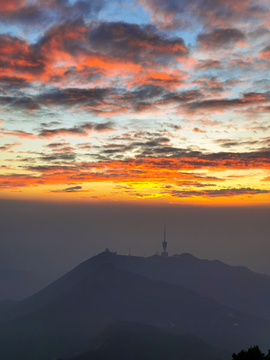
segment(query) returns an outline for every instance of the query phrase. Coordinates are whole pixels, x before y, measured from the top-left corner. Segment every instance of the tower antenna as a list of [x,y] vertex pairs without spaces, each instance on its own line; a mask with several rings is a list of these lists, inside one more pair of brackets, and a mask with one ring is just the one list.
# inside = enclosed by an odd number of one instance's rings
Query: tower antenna
[[163,252],[162,252],[161,256],[166,257],[168,256],[167,248],[166,233],[166,223],[164,223],[164,239],[162,243],[163,248]]
[[166,242],[166,223],[164,223],[164,242]]

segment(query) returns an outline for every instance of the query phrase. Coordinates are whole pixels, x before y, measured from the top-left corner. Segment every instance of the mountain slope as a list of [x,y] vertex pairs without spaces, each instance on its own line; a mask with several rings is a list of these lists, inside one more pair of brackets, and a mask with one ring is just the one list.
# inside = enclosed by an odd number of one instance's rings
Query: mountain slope
[[152,279],[165,281],[169,283],[184,286],[205,297],[210,297],[223,304],[238,310],[253,314],[261,317],[270,320],[270,276],[255,273],[244,267],[230,266],[218,261],[201,260],[189,254],[183,254],[178,256],[163,258],[159,256],[155,256],[146,258],[129,256],[121,256],[108,252],[104,252],[84,262],[40,292],[29,298],[14,305],[11,311],[1,311],[0,305],[0,320],[7,320],[18,317],[39,309],[47,303],[51,301],[96,270],[99,266],[105,263],[111,263],[118,268],[142,275]]
[[[67,289],[63,291],[63,285],[60,280],[54,284],[53,289],[61,284],[63,292],[58,289],[57,295],[38,310],[14,320],[0,324],[0,359],[19,360],[43,360],[61,356],[66,357],[82,351],[87,348],[90,339],[94,337],[109,325],[120,320],[143,323],[157,326],[177,335],[184,334],[193,334],[218,347],[233,351],[237,351],[254,343],[258,344],[263,348],[270,346],[269,336],[270,330],[270,324],[256,317],[235,311],[212,300],[200,296],[188,289],[183,287],[149,279],[139,275],[118,269],[108,262],[97,267],[97,271],[88,271],[87,275],[83,270],[79,278],[80,270],[76,270],[77,281],[68,287],[67,280],[70,274],[64,280]],[[51,297],[52,286],[37,294],[37,299],[48,290]],[[33,302],[34,296],[28,300]]]
[[172,284],[182,285],[205,297],[210,297],[223,304],[238,310],[253,314],[261,317],[270,320],[270,276],[258,274],[244,267],[236,266],[230,266],[217,260],[213,261],[199,259],[190,254],[184,254],[176,256],[164,258],[159,256],[154,256],[146,258],[138,257],[121,256],[110,253],[103,253],[89,260],[84,265],[96,262],[110,262],[119,268],[123,269],[146,276],[152,279],[165,281]]
[[28,298],[21,301],[15,303],[7,309],[2,307],[0,302],[0,321],[6,321],[14,319],[36,311],[41,308],[45,305],[51,302],[56,299],[62,294],[70,289],[75,285],[84,280],[88,276],[97,270],[100,265],[107,263],[106,259],[106,255],[105,258],[100,261],[96,259],[97,257],[88,260],[80,264],[69,272],[46,287]]
[[127,360],[176,360],[181,359],[204,360],[229,360],[231,357],[229,353],[220,350],[208,344],[193,336],[176,336],[152,326],[136,323],[120,322],[110,326],[98,336],[93,345],[91,350],[85,353],[75,357],[71,360]]

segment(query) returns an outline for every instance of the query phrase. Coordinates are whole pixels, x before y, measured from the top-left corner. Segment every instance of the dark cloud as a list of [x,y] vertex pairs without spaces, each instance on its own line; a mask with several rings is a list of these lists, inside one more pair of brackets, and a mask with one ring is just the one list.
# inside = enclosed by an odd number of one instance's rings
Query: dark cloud
[[248,8],[251,12],[260,14],[264,14],[270,11],[270,8],[269,3],[261,3],[255,2],[257,3],[251,3]]
[[147,100],[151,100],[156,99],[163,95],[164,95],[165,91],[163,87],[159,86],[147,85],[149,86],[142,86],[137,88],[133,91],[132,92],[128,92],[121,97],[125,100],[133,100],[138,101]]
[[50,121],[52,122],[42,123],[40,124],[41,126],[46,128],[56,126],[61,124],[61,122],[57,121]]
[[27,139],[50,138],[57,136],[88,136],[92,131],[99,132],[113,131],[114,123],[110,121],[103,123],[86,123],[68,128],[68,127],[57,128],[55,129],[48,128],[44,128],[39,131],[37,135],[19,130],[15,130],[7,131],[9,130],[0,129],[0,134],[10,136]]
[[203,96],[202,92],[198,90],[191,90],[179,93],[169,91],[160,86],[155,86],[150,85],[146,86],[141,86],[132,90],[128,90],[113,88],[95,88],[91,89],[71,88],[60,90],[58,89],[48,93],[44,93],[36,98],[33,99],[33,101],[43,106],[54,106],[73,107],[77,106],[86,111],[92,112],[98,115],[110,114],[111,113],[116,114],[126,112],[140,112],[147,111],[158,108],[158,106],[173,103],[188,103]]
[[55,161],[74,161],[76,158],[76,154],[74,153],[53,153],[53,155],[45,155],[40,157],[41,160],[46,162]]
[[200,60],[197,64],[195,68],[200,71],[201,70],[205,70],[215,68],[221,68],[222,66],[222,65],[221,61],[215,60]]
[[[136,158],[155,157],[159,157],[163,156],[170,157],[176,157],[182,155],[182,154],[191,152],[190,148],[184,149],[169,145],[170,138],[164,137],[153,137],[144,141],[136,141],[135,136],[134,138],[130,137],[128,144],[111,143],[106,145],[101,146],[91,147],[92,151],[91,154],[93,157],[93,150],[97,150],[97,154],[102,154],[102,156],[105,156],[104,160],[114,158],[116,154],[118,159],[126,159],[126,153],[132,152]],[[86,149],[90,149],[87,146]]]
[[209,176],[202,174],[191,172],[193,173],[185,172],[179,172],[179,176],[180,174],[182,178],[183,177],[189,179],[189,178],[193,179],[197,179],[211,181],[225,181],[222,179],[218,178],[214,176]]
[[221,139],[217,139],[219,140],[216,140],[213,142],[217,143],[222,147],[227,148],[235,146],[237,146],[240,144],[236,141],[232,141],[227,139],[228,140],[224,139],[225,140]]
[[270,148],[270,138],[268,137],[264,138],[258,139],[237,140],[225,139],[220,139],[214,140],[214,142],[220,144],[221,147],[228,148],[238,146],[247,146],[250,148],[254,147],[254,146],[262,148],[260,149],[262,150],[266,150]]
[[4,96],[0,96],[0,105],[4,106],[8,106],[16,110],[23,110],[34,111],[39,109],[40,108],[39,106],[32,98],[28,97],[20,97]]
[[139,0],[145,9],[149,10],[152,21],[158,24],[162,27],[172,29],[190,27],[194,18],[205,26],[214,27],[226,26],[234,24],[236,22],[248,22],[246,21],[257,23],[258,21],[267,20],[270,10],[266,2],[263,4],[258,4],[249,0],[243,0],[237,3],[233,0]]
[[205,33],[201,33],[197,36],[197,40],[200,45],[208,49],[212,49],[225,47],[225,48],[233,46],[236,44],[245,40],[245,36],[240,30],[232,28],[227,28],[225,29],[217,29],[210,31],[212,32]]
[[183,15],[184,12],[189,12],[187,4],[185,1],[169,0],[168,1],[162,0],[140,0],[140,2],[144,7],[150,11],[150,15],[153,21],[161,27],[165,29],[184,29],[192,25],[187,21]]
[[28,81],[24,78],[8,76],[0,76],[0,85],[6,88],[6,87],[10,88],[14,87],[15,88],[20,88],[25,87],[28,85]]
[[[144,141],[138,141],[130,136],[128,143],[111,143],[100,146],[95,146],[87,144],[79,148],[82,150],[91,150],[89,154],[92,158],[96,158],[102,161],[112,161],[116,159],[123,161],[134,161],[139,163],[140,159],[144,162],[149,162],[149,166],[158,167],[178,168],[178,170],[197,169],[238,169],[259,168],[264,169],[270,167],[269,148],[269,139],[266,138],[256,143],[261,151],[239,152],[221,152],[205,154],[198,147],[195,151],[193,146],[180,148],[182,147],[170,145],[170,138],[154,138]],[[229,139],[220,139],[218,143],[222,146],[225,144],[225,148],[233,145]],[[247,141],[239,144],[250,146],[255,143]],[[130,153],[132,153],[132,160],[130,158]]]
[[75,126],[71,128],[67,128],[47,129],[43,129],[39,132],[38,136],[42,138],[48,138],[56,136],[64,136],[81,135],[85,136],[89,134],[93,129],[93,125],[90,123],[88,124],[84,124],[79,126]]
[[110,121],[108,121],[108,122],[96,124],[94,124],[93,129],[94,131],[99,132],[113,131],[114,129],[114,123]]
[[62,165],[53,165],[49,164],[51,165],[46,165],[28,166],[26,169],[30,171],[38,172],[44,174],[49,173],[53,173],[62,172],[67,173],[70,171],[75,171],[80,169],[76,166],[68,164]]
[[211,100],[205,100],[197,102],[192,102],[188,104],[187,105],[188,108],[192,110],[201,109],[224,110],[227,108],[238,106],[243,106],[241,99],[215,99]]
[[180,93],[174,92],[170,92],[168,91],[163,93],[163,94],[157,102],[158,105],[164,105],[171,104],[175,103],[184,104],[185,107],[194,100],[197,100],[203,97],[204,97],[204,93],[200,90],[186,90],[188,91],[178,92]]
[[48,104],[57,105],[72,106],[78,104],[82,104],[82,105],[86,104],[90,107],[97,107],[101,103],[105,103],[106,99],[110,98],[110,96],[114,95],[114,89],[102,88],[87,89],[75,88],[68,88],[63,90],[57,89],[51,92],[44,93],[37,97],[37,101],[44,105]]
[[217,111],[222,112],[227,110],[231,108],[244,107],[251,105],[261,104],[270,100],[270,92],[260,93],[251,92],[243,94],[242,98],[222,99],[215,99],[198,101],[194,101],[187,104],[184,106],[192,111],[201,110],[199,109],[206,110]]
[[164,123],[164,126],[166,126],[176,131],[178,131],[182,129],[182,127],[183,126],[169,123]]
[[86,136],[90,134],[93,130],[99,132],[112,131],[113,129],[113,123],[111,122],[105,122],[107,123],[103,123],[97,124],[87,123],[69,128],[46,129],[43,129],[39,132],[38,137],[44,138],[48,138],[56,136]]
[[82,192],[82,186],[74,186],[72,187],[67,188],[60,190],[52,190],[49,192],[60,193],[69,193]]
[[[43,93],[34,100],[44,106],[49,106],[74,107],[79,106],[81,110],[84,110],[99,115],[108,114],[116,112],[120,112],[120,110],[127,111],[131,104],[131,94],[128,95],[123,91],[111,88],[95,88],[91,89],[73,88],[67,88],[62,90],[58,89],[51,91],[53,92]],[[80,128],[78,129],[74,128],[73,132],[83,133]],[[111,123],[107,125],[111,127]]]
[[104,0],[78,0],[74,2],[67,0],[47,0],[49,1],[38,0],[34,2],[29,2],[22,0],[9,0],[7,4],[1,3],[0,20],[3,22],[15,24],[17,23],[27,25],[27,27],[32,26],[40,27],[45,25],[49,26],[53,23],[74,19],[85,16],[87,18],[97,15],[104,5]]
[[23,98],[19,98],[14,101],[11,105],[13,109],[18,109],[22,110],[35,111],[40,109],[40,106],[36,103],[30,98],[25,97]]
[[217,77],[213,76],[209,76],[204,78],[202,77],[194,82],[200,86],[201,92],[203,91],[201,90],[207,90],[207,92],[220,92],[225,90],[229,90],[233,88],[239,83],[239,79],[228,79],[224,81],[222,81]]
[[146,63],[151,62],[166,63],[176,59],[187,55],[187,49],[183,39],[179,37],[169,38],[157,32],[156,28],[150,25],[144,26],[140,26],[136,24],[131,24],[120,22],[107,23],[101,22],[91,28],[92,30],[89,36],[89,43],[92,50],[118,58],[123,58],[131,61],[135,63]]
[[207,132],[196,127],[195,128],[194,127],[192,131],[196,133],[204,133]]
[[230,197],[242,195],[250,195],[265,194],[270,193],[270,190],[265,190],[250,188],[224,188],[226,189],[212,190],[203,190],[199,191],[187,190],[172,190],[170,193],[171,196],[180,198],[197,196],[204,197]]
[[46,145],[42,146],[52,151],[54,155],[56,154],[60,155],[61,154],[71,154],[76,150],[70,144],[65,141],[61,141],[63,142],[58,142],[50,143]]
[[45,147],[52,149],[56,149],[55,148],[57,149],[61,147],[65,146],[66,143],[64,142],[57,142],[53,143],[50,143],[44,146]]

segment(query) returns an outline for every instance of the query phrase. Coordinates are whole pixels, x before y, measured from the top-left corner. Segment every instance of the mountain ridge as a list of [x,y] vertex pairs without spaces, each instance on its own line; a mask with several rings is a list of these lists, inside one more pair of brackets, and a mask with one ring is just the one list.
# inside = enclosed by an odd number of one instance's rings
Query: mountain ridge
[[14,304],[11,311],[1,309],[0,303],[0,321],[9,320],[26,314],[32,311],[33,307],[37,310],[51,300],[77,282],[81,277],[93,272],[100,264],[108,262],[119,268],[145,276],[152,279],[165,281],[170,283],[187,287],[202,296],[212,298],[221,303],[237,310],[242,311],[270,320],[270,276],[256,273],[246,267],[238,266],[230,266],[218,260],[213,260],[199,259],[189,253],[185,253],[166,258],[156,255],[147,258],[123,255],[117,255],[116,253],[105,251],[81,263],[57,280],[29,298]]
[[[62,289],[67,286],[68,279],[72,279],[72,284],[38,309],[12,320],[0,323],[0,359],[19,360],[46,360],[53,357],[68,356],[82,351],[87,348],[89,341],[111,324],[120,320],[154,325],[175,335],[192,334],[217,347],[231,351],[237,351],[255,341],[263,348],[269,346],[270,323],[255,316],[239,312],[221,304],[212,299],[202,297],[186,287],[152,279],[118,268],[113,264],[107,261],[109,257],[105,254],[103,264],[99,261],[90,268],[85,264],[67,277],[62,278],[56,281],[53,287],[50,286],[40,292],[39,296],[46,295],[46,290],[50,292],[58,286]],[[32,301],[39,297],[34,296],[28,299]],[[16,348],[13,345],[16,338]],[[61,285],[62,280],[65,286]]]

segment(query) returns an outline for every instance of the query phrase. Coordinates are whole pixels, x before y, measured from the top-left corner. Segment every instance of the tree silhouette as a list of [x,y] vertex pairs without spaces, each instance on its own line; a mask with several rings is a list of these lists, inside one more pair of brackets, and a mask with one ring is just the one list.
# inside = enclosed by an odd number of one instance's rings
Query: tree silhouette
[[251,347],[247,350],[240,350],[242,351],[237,354],[235,353],[232,354],[232,360],[270,360],[270,350],[268,350],[268,354],[266,355],[262,352],[258,346],[254,346],[252,347]]

